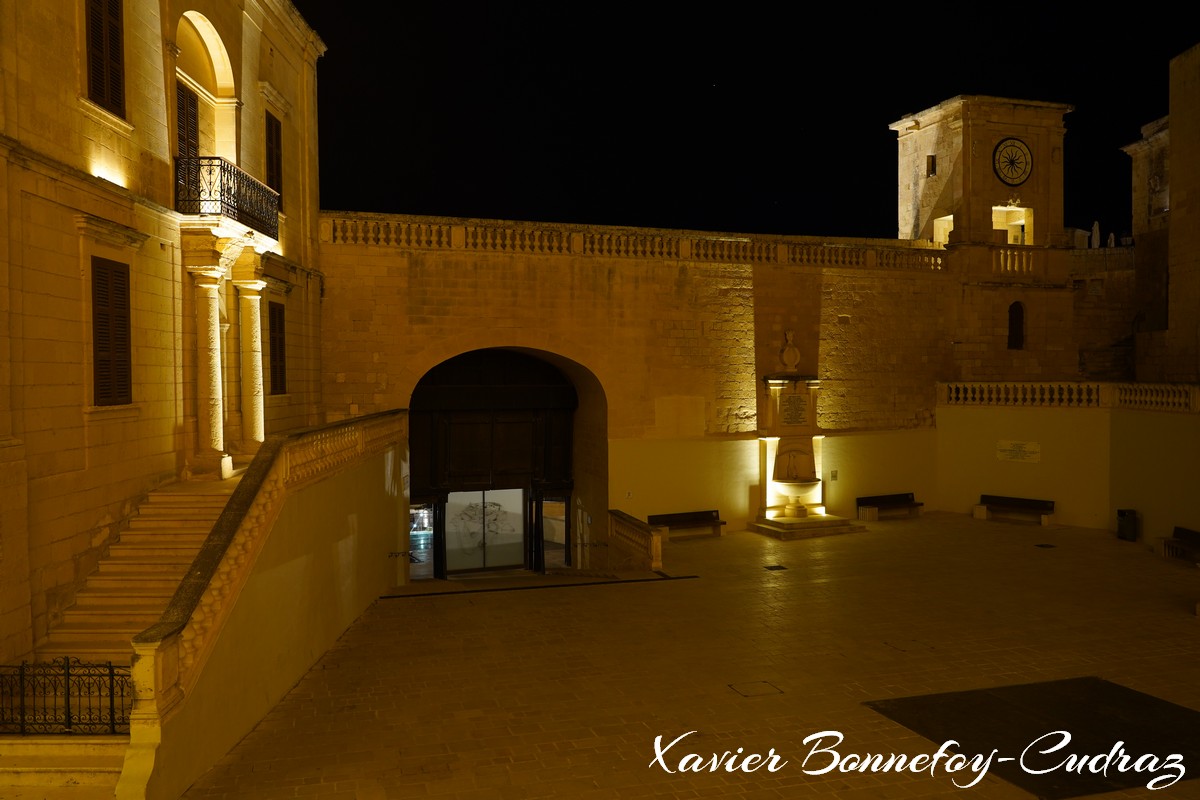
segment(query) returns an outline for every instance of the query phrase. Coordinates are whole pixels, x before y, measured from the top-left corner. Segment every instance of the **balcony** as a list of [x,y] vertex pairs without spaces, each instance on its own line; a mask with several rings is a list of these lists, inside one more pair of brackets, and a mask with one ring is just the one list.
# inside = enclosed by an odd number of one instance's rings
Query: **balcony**
[[273,239],[278,239],[279,227],[279,194],[235,165],[220,157],[206,156],[202,157],[182,157],[176,159],[176,187],[175,208],[179,213],[201,215],[222,215],[241,223]]

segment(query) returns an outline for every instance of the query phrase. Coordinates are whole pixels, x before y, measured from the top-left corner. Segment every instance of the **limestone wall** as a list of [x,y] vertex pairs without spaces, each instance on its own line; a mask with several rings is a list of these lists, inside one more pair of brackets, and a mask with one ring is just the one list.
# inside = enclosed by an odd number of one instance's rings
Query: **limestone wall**
[[[12,361],[11,434],[22,449],[28,515],[22,545],[27,550],[29,601],[25,626],[36,640],[73,596],[142,495],[177,472],[181,410],[177,379],[181,365],[177,339],[181,289],[176,247],[177,235],[171,215],[116,193],[99,191],[94,182],[33,162],[24,167],[9,161],[4,164],[9,180],[12,227],[6,268],[13,311],[7,344]],[[133,405],[97,406],[92,395],[91,276],[93,256],[130,265],[132,369],[136,378]],[[18,611],[9,607],[5,612],[17,623]],[[11,651],[2,654],[10,659],[23,653]]]
[[931,426],[935,381],[957,373],[955,338],[967,334],[955,324],[960,316],[961,295],[958,282],[947,270],[894,270],[828,270],[822,277],[819,339],[821,392],[818,407],[818,424],[825,431],[841,431],[920,428]]
[[[212,117],[212,147],[255,177],[264,173],[264,112],[269,109],[284,123],[284,187],[289,199],[278,251],[300,273],[318,278],[280,285],[296,311],[289,319],[296,391],[275,400],[267,427],[276,430],[315,422],[319,395],[315,342],[319,337],[319,272],[298,266],[313,257],[317,208],[315,62],[323,47],[289,3],[205,4],[204,38],[181,34],[183,10],[154,0],[122,2],[124,114],[114,113],[88,100],[84,5],[71,0],[7,4],[0,32],[0,81],[0,353],[0,651],[0,661],[24,656],[66,605],[147,491],[182,474],[196,445],[196,316],[193,279],[182,266],[181,215],[175,212],[174,138],[176,54],[193,66],[208,59],[219,68],[197,68],[214,90],[221,117]],[[98,406],[93,395],[91,268],[93,256],[129,266],[133,403]],[[228,282],[222,289],[224,425],[235,440],[242,432],[239,290]],[[206,53],[182,52],[181,41]]]

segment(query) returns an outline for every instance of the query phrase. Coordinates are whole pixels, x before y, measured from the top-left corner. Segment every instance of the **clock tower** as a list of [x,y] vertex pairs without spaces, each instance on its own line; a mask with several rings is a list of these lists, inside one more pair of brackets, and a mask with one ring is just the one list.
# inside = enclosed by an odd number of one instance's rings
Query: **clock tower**
[[898,136],[898,236],[902,239],[924,239],[947,244],[997,244],[1035,246],[1064,246],[1068,240],[1063,224],[1063,117],[1073,109],[1068,105],[982,96],[959,96],[919,113],[905,117],[889,126]]

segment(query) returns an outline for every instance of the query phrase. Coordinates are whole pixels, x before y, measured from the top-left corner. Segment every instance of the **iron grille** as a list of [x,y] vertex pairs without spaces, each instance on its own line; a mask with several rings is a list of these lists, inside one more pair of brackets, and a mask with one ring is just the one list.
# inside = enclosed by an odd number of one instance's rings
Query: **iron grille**
[[0,666],[0,733],[17,734],[116,734],[129,732],[129,718],[134,698],[130,667],[103,663],[83,663],[78,658],[63,657],[53,661]]
[[183,214],[225,215],[273,239],[278,239],[279,194],[269,187],[253,178],[240,168],[220,157],[205,156],[201,157],[181,157],[176,159],[176,210]]

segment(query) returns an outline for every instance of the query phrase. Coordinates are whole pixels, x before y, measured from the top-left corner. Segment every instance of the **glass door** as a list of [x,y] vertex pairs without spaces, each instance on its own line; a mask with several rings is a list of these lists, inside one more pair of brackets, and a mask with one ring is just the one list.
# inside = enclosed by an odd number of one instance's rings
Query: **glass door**
[[525,566],[524,544],[526,527],[524,493],[522,488],[484,491],[452,492],[447,496],[445,516],[445,547],[447,572],[521,568]]

